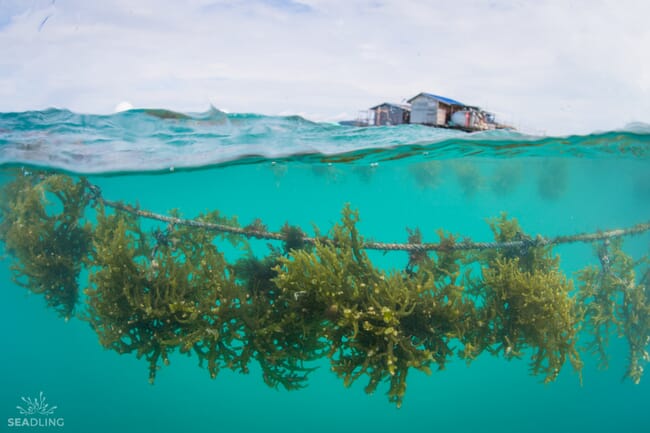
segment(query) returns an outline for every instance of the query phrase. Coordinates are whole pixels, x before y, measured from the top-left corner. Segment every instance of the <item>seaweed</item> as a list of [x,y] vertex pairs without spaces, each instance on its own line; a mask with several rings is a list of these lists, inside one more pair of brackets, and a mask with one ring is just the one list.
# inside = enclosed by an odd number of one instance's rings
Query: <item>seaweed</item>
[[559,270],[543,271],[537,269],[530,271],[521,269],[518,258],[510,259],[498,258],[490,267],[483,270],[483,306],[481,310],[482,316],[492,331],[491,345],[497,345],[491,350],[496,353],[503,352],[506,358],[520,356],[526,347],[533,349],[530,365],[532,375],[544,374],[544,382],[554,381],[566,360],[570,361],[576,370],[581,370],[582,364],[576,345],[579,319],[575,302],[569,295],[574,287]]
[[213,243],[211,234],[186,227],[175,228],[172,234],[173,242],[158,242],[141,228],[136,218],[124,212],[107,215],[102,206],[97,208],[97,221],[93,242],[93,262],[89,272],[89,286],[86,290],[87,306],[85,317],[97,334],[102,345],[119,353],[135,353],[138,358],[144,357],[149,362],[149,378],[152,383],[161,364],[169,365],[169,355],[176,350],[182,353],[195,352],[201,363],[206,362],[211,377],[215,377],[223,364],[234,369],[238,364],[238,355],[232,345],[241,323],[237,318],[238,293],[232,274],[228,273],[225,259]]
[[32,293],[43,294],[48,305],[68,320],[72,316],[79,297],[79,286],[78,279],[83,263],[87,259],[92,233],[91,225],[83,217],[90,199],[83,180],[75,182],[70,177],[60,174],[31,173],[23,172],[16,176],[15,180],[4,187],[0,195],[0,239],[4,242],[6,251],[16,259],[11,267],[15,284],[28,288]]
[[287,223],[281,228],[281,232],[284,236],[284,254],[289,254],[293,249],[298,250],[303,249],[308,247],[305,241],[306,234],[302,230],[301,228],[296,226],[292,226]]
[[[456,356],[469,364],[484,351],[508,360],[527,357],[531,373],[551,383],[568,361],[579,374],[582,367],[581,350],[593,350],[606,367],[608,338],[614,333],[627,340],[629,351],[626,376],[638,384],[649,356],[646,349],[650,341],[650,300],[645,292],[650,282],[647,257],[636,261],[622,250],[622,240],[608,238],[594,249],[600,266],[590,266],[577,273],[578,287],[560,271],[560,259],[549,240],[524,233],[518,222],[504,214],[489,221],[495,243],[475,243],[439,229],[437,244],[424,244],[420,228],[408,229],[408,245],[368,243],[358,231],[359,213],[346,204],[340,221],[324,234],[315,226],[313,238],[288,223],[273,234],[259,218],[245,228],[215,210],[188,221],[175,209],[165,216],[101,198],[101,190],[83,178],[76,180],[63,174],[21,173],[0,192],[0,238],[15,260],[12,266],[16,283],[45,296],[47,303],[67,319],[81,303],[78,315],[89,323],[103,346],[120,354],[132,354],[147,361],[151,383],[174,353],[194,355],[213,379],[225,368],[248,374],[251,361],[259,364],[264,382],[271,387],[293,390],[306,386],[315,361],[327,357],[332,370],[348,387],[363,378],[368,394],[385,384],[389,400],[400,407],[405,397],[409,372],[414,369],[430,374],[434,369],[441,370]],[[376,267],[366,251],[372,248],[403,249],[409,254],[405,269],[387,270]],[[269,239],[267,255],[254,255],[247,238]],[[218,246],[227,241],[246,252],[230,262]],[[86,271],[85,295],[79,303],[80,272]],[[590,334],[586,346],[578,344],[578,338]],[[641,224],[628,232],[637,233],[645,230]]]
[[330,233],[331,242],[317,242],[313,251],[293,251],[289,257],[281,259],[281,267],[275,281],[279,288],[298,304],[304,305],[297,316],[298,323],[305,329],[317,329],[327,342],[329,358],[334,372],[349,386],[363,376],[367,376],[366,392],[373,393],[381,382],[389,382],[388,399],[400,406],[406,390],[406,380],[410,367],[430,373],[432,363],[442,369],[453,352],[448,341],[454,338],[461,338],[463,332],[458,323],[462,317],[470,315],[459,296],[454,296],[452,285],[446,284],[442,289],[436,288],[436,280],[429,269],[425,270],[424,256],[420,256],[420,268],[417,272],[389,274],[374,267],[362,247],[363,241],[357,230],[358,214],[346,206],[343,211],[342,222],[334,226]]
[[482,322],[489,331],[483,341],[485,348],[496,354],[502,353],[506,358],[521,357],[526,349],[532,349],[530,368],[533,375],[543,374],[545,383],[555,380],[566,360],[570,361],[576,371],[581,371],[582,362],[576,345],[580,319],[580,308],[572,296],[573,284],[559,269],[559,258],[553,254],[552,247],[539,245],[523,232],[516,219],[509,220],[503,213],[500,218],[491,221],[490,225],[497,242],[523,241],[521,245],[491,250],[482,254],[482,278],[474,282],[474,292],[480,300],[481,307],[479,313]]
[[234,273],[246,289],[249,295],[261,294],[270,299],[275,298],[276,294],[275,286],[271,280],[278,274],[275,268],[278,263],[278,258],[275,254],[259,259],[250,252],[247,256],[238,260],[233,266]]
[[[601,368],[606,368],[608,364],[607,346],[610,335],[614,332],[627,340],[629,349],[628,368],[624,376],[639,384],[643,371],[643,365],[650,360],[646,347],[650,344],[650,300],[645,292],[650,282],[647,256],[636,262],[622,250],[622,239],[615,239],[594,246],[595,253],[601,266],[589,266],[577,272],[577,278],[580,282],[580,289],[577,296],[579,304],[582,305],[584,329],[591,335],[591,339],[585,348],[597,354]],[[645,271],[640,273],[642,276],[637,283],[635,268],[645,267]]]

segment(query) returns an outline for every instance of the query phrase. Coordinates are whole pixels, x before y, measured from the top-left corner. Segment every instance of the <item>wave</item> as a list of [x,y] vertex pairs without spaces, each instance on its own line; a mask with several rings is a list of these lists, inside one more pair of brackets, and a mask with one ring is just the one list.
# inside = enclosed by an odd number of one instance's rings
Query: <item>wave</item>
[[79,173],[149,172],[162,170],[195,168],[234,163],[257,163],[270,160],[298,160],[310,163],[338,163],[365,164],[409,158],[442,159],[470,156],[487,157],[533,157],[544,156],[649,158],[650,154],[650,125],[641,123],[630,124],[620,130],[573,136],[555,137],[528,135],[511,130],[501,130],[472,133],[414,125],[368,127],[364,128],[312,122],[299,116],[269,116],[257,114],[228,113],[212,108],[204,113],[182,113],[164,109],[136,109],[109,115],[78,114],[61,108],[17,113],[0,113],[0,166],[15,165],[42,166]]

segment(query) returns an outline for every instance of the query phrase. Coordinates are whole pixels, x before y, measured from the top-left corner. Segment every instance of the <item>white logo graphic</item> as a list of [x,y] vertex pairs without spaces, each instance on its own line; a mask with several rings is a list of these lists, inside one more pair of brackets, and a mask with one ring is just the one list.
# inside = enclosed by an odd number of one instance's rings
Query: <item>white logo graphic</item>
[[20,406],[16,406],[16,407],[21,415],[52,415],[57,408],[57,406],[50,407],[46,402],[46,398],[43,396],[43,392],[41,391],[38,398],[32,399],[28,397],[20,397],[27,405],[26,409]]
[[51,406],[46,401],[47,399],[41,390],[38,397],[33,398],[27,397],[21,397],[23,404],[16,406],[18,410],[20,417],[7,418],[7,426],[11,428],[19,427],[63,427],[65,422],[63,417],[55,417],[54,413],[58,406]]

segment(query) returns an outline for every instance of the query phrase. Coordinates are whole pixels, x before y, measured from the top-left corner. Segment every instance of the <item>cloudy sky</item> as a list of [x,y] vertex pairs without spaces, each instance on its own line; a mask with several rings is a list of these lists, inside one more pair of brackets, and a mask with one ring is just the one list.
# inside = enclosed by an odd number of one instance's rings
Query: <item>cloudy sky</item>
[[78,112],[109,113],[126,100],[135,107],[162,107],[185,111],[204,111],[211,105],[233,112],[255,112],[274,115],[299,114],[311,119],[329,121],[355,117],[359,110],[384,101],[401,102],[424,90],[490,109],[506,120],[528,131],[550,134],[582,133],[618,128],[635,121],[650,123],[650,0],[188,0],[0,0],[0,111],[19,111],[61,106]]

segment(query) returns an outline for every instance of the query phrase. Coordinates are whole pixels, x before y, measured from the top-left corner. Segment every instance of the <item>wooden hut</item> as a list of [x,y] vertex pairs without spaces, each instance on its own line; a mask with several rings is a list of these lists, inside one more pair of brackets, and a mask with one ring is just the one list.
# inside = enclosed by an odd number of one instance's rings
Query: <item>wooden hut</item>
[[411,104],[411,112],[410,123],[415,124],[420,124],[432,126],[447,126],[453,113],[462,110],[466,108],[465,104],[455,100],[437,95],[423,92],[406,101]]
[[373,114],[374,122],[372,123],[376,126],[408,124],[410,117],[410,107],[407,105],[384,102],[369,109]]

